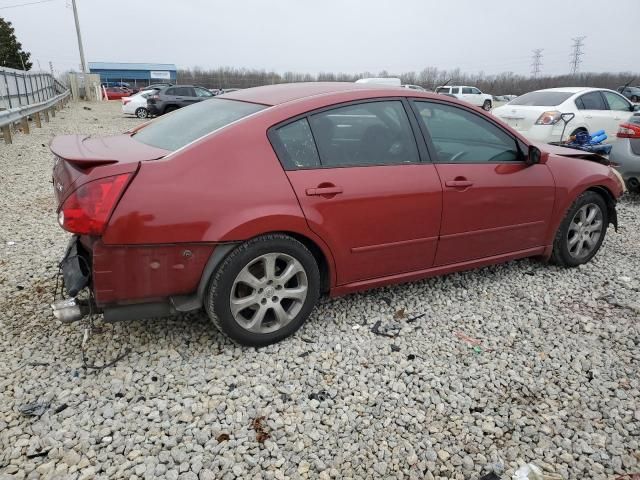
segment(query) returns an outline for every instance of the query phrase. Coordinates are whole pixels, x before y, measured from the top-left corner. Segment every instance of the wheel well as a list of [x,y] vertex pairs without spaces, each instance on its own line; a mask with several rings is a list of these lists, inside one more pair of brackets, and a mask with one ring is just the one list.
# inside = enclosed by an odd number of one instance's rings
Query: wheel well
[[320,247],[311,239],[303,235],[292,232],[285,231],[281,232],[278,232],[292,237],[307,247],[314,257],[318,265],[321,279],[321,293],[327,293],[331,287],[329,266],[326,258]]
[[617,219],[617,213],[615,208],[616,204],[616,200],[612,193],[606,187],[602,186],[596,186],[588,188],[587,191],[592,191],[602,196],[606,203],[608,212],[609,223],[614,225],[615,229],[617,233],[618,228]]
[[576,133],[581,131],[589,133],[588,132],[588,130],[584,127],[579,127],[575,129],[574,129],[572,133],[570,134],[572,135]]

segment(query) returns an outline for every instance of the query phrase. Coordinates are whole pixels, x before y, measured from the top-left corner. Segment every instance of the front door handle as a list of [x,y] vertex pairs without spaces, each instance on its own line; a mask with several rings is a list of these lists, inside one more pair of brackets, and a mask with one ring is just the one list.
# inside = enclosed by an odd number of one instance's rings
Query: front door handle
[[313,188],[307,188],[305,192],[307,196],[326,196],[330,197],[339,194],[343,193],[343,188],[332,184],[322,184],[317,187]]
[[473,185],[473,182],[470,181],[466,179],[457,177],[455,180],[450,180],[445,182],[446,187],[459,188],[465,188],[469,187]]

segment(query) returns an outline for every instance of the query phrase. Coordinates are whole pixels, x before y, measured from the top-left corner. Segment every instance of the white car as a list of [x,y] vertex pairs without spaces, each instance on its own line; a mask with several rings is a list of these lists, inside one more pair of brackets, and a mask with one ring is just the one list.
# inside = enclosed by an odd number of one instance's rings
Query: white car
[[419,91],[426,92],[426,89],[418,85],[408,84],[403,84],[402,87],[405,88]]
[[493,103],[493,96],[491,95],[482,93],[478,88],[469,86],[440,86],[435,89],[435,92],[441,94],[447,94],[452,95],[459,99],[480,107],[487,111],[491,110]]
[[122,112],[126,115],[135,115],[136,117],[144,119],[149,117],[149,112],[147,108],[147,98],[158,90],[152,89],[154,90],[144,90],[128,97],[122,97]]
[[632,115],[634,107],[625,97],[614,91],[605,89],[581,87],[564,87],[533,91],[518,97],[507,104],[493,110],[493,114],[532,141],[551,142],[560,141],[564,125],[561,115],[570,112],[576,116],[567,123],[563,140],[581,131],[592,133],[604,129],[608,137],[607,142],[615,141],[619,125]]
[[391,86],[395,86],[400,87],[401,85],[401,78],[385,77],[376,77],[374,78],[364,78],[356,80],[355,83],[370,84]]

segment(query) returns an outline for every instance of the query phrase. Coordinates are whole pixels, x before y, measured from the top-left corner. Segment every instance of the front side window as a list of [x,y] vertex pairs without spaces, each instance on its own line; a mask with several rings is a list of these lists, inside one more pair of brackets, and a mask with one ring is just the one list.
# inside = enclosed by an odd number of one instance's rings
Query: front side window
[[576,99],[576,106],[581,110],[607,110],[607,107],[601,94],[598,91],[585,94]]
[[476,88],[471,88],[472,92],[470,93],[475,94],[481,94],[482,92]]
[[200,88],[196,87],[195,90],[196,96],[199,97],[212,97],[213,95],[211,92],[203,88]]
[[310,124],[320,156],[321,163],[325,167],[380,165],[413,163],[420,162],[416,142],[406,113],[401,101],[393,100],[391,101],[379,101],[346,106],[325,111],[310,116]]
[[168,96],[173,96],[177,95],[176,90],[177,92],[177,88],[169,88],[163,93]]
[[606,99],[609,106],[610,110],[621,111],[631,111],[631,104],[620,96],[611,92],[602,92]]
[[298,120],[277,129],[273,137],[273,143],[279,158],[282,163],[285,170],[293,170],[301,168],[309,168],[320,167],[320,162],[319,158],[309,124],[306,118]]
[[489,121],[464,109],[444,104],[420,101],[414,101],[420,118],[430,135],[433,144],[437,152],[438,161],[442,163],[475,163],[520,161],[522,157],[515,139],[498,127]]
[[207,101],[197,102],[187,108],[177,110],[170,115],[163,116],[154,120],[141,129],[132,134],[133,138],[142,143],[170,151],[174,151],[214,131],[251,114],[267,108],[263,105],[246,102],[215,98]]

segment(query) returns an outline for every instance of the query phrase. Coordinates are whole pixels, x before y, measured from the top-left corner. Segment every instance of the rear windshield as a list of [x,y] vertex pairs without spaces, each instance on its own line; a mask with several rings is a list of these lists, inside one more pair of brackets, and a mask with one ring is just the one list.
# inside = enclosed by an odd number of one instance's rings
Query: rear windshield
[[556,106],[564,102],[574,94],[570,92],[554,91],[555,92],[543,91],[537,91],[528,93],[516,98],[509,103],[510,105],[533,106]]
[[436,93],[449,93],[449,87],[439,87],[438,89],[437,87]]
[[252,103],[223,99],[208,99],[187,107],[183,108],[154,120],[148,125],[133,134],[133,138],[145,144],[170,151],[174,151],[203,136],[251,114],[266,108],[266,106]]

